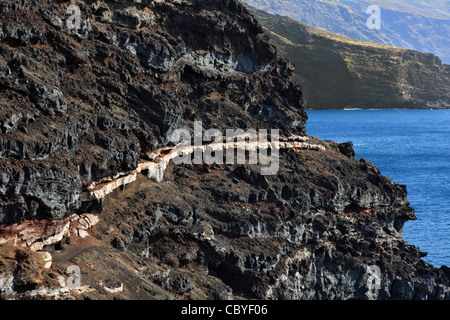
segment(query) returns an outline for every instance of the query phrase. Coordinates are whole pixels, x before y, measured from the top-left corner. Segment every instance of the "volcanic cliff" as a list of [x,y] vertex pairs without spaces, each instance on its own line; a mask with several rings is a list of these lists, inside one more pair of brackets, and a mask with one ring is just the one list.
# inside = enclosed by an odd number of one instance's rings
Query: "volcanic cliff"
[[[66,22],[74,11],[67,13],[69,2],[52,0],[5,0],[0,3],[0,296],[4,299],[234,299],[450,299],[450,271],[446,266],[436,269],[422,260],[424,253],[402,240],[403,223],[416,219],[407,199],[406,186],[394,184],[366,159],[356,160],[351,143],[337,144],[306,136],[305,125],[307,120],[301,87],[290,80],[294,67],[279,55],[251,14],[237,0],[95,1],[76,1],[81,14],[80,26],[73,30]],[[195,121],[201,121],[204,129],[280,130],[280,141],[266,146],[273,156],[279,148],[279,171],[272,175],[261,175],[261,164],[176,164],[172,161],[163,162],[173,151],[172,133],[181,128],[192,131]],[[67,270],[80,269],[80,286],[70,286]],[[379,269],[379,275],[370,273],[374,266]],[[216,141],[201,141],[212,146]]]

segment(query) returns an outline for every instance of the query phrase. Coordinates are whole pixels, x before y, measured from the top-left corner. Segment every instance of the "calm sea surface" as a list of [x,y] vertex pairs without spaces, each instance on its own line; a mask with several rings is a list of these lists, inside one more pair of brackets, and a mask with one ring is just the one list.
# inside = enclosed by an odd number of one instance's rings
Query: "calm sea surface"
[[339,142],[353,141],[356,154],[356,158],[367,158],[380,168],[383,175],[387,175],[395,182],[407,185],[408,195],[411,205],[415,210],[418,221],[412,221],[406,222],[404,230],[404,239],[409,243],[418,247],[429,255],[423,259],[436,267],[443,265],[450,266],[450,110],[405,110],[401,109],[379,110],[358,110],[308,110],[307,133],[325,140],[331,140]]

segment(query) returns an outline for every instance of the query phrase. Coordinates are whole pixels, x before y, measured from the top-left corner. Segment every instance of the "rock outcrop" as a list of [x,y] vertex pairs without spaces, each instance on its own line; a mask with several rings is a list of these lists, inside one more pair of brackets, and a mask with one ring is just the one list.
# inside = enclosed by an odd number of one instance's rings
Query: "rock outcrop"
[[[278,54],[257,22],[239,2],[234,0],[186,1],[87,1],[80,3],[81,23],[77,30],[67,30],[67,3],[62,1],[5,0],[0,5],[0,128],[0,297],[4,299],[231,299],[235,298],[284,299],[450,299],[450,270],[446,267],[435,269],[420,258],[425,254],[402,239],[403,223],[416,218],[407,198],[406,187],[392,183],[367,159],[356,160],[351,143],[339,144],[305,136],[306,116],[301,87],[290,80],[294,67]],[[202,121],[204,129],[276,129],[280,131],[279,170],[275,175],[261,175],[261,164],[201,164],[164,161],[176,147],[170,137],[175,130],[192,128],[195,121]],[[67,276],[76,270],[81,284],[73,286]],[[83,206],[91,198],[102,201],[101,207]],[[137,173],[146,171],[153,180]],[[242,148],[233,142],[233,149]]]

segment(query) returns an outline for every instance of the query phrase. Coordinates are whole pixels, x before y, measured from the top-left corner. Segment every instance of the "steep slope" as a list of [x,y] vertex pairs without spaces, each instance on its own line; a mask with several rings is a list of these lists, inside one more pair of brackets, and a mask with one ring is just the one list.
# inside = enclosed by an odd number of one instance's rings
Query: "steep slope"
[[[299,1],[293,0],[278,1],[254,0],[243,0],[250,5],[273,14],[277,14],[290,17],[316,27],[322,28],[330,32],[362,41],[372,42],[435,54],[446,64],[450,64],[450,10],[449,0],[426,1],[418,0],[407,1],[403,0],[388,1],[384,0],[334,0],[330,1],[318,0]],[[366,25],[367,21],[370,16],[367,12],[367,8],[372,5],[378,5],[381,9],[381,30],[371,30]]]
[[[16,199],[0,213],[0,223],[16,222],[23,218],[62,218],[76,208],[83,188],[100,179],[136,168],[140,155],[168,143],[168,137],[176,128],[193,128],[193,120],[201,120],[206,126],[224,131],[228,128],[281,128],[285,134],[293,133],[303,134],[306,119],[300,86],[288,81],[292,67],[287,61],[278,56],[261,29],[244,9],[236,4],[194,2],[191,6],[186,3],[175,5],[164,2],[150,5],[158,8],[156,12],[143,5],[130,6],[114,0],[107,6],[99,2],[88,2],[82,11],[84,22],[77,34],[70,34],[61,19],[66,17],[66,2],[26,2],[16,8],[8,2],[2,2],[1,46],[1,117],[2,141],[0,148],[2,162],[1,191],[9,200]],[[217,8],[224,11],[222,24],[216,25],[216,17],[210,16],[208,8]],[[177,22],[169,19],[171,14],[177,17]],[[56,6],[53,11],[48,8],[49,3]],[[200,8],[205,8],[205,14],[199,15]]]
[[262,25],[266,27],[273,42],[286,57],[295,63],[296,67],[294,77],[303,87],[307,106],[313,108],[341,108],[350,107],[373,108],[450,108],[450,66],[442,64],[438,57],[420,52],[366,42],[362,42],[327,32],[287,17],[272,15],[260,10],[250,8]]
[[[402,232],[404,222],[416,218],[409,204],[405,186],[394,184],[366,159],[356,160],[351,143],[339,144],[304,136],[306,116],[301,87],[290,80],[293,68],[269,43],[262,28],[241,4],[235,0],[183,1],[87,1],[80,5],[83,22],[77,32],[66,30],[66,1],[5,0],[0,5],[1,154],[0,158],[0,297],[6,299],[113,299],[218,299],[241,298],[286,299],[450,299],[450,271],[446,266],[437,270],[420,259],[425,254],[404,242]],[[192,130],[195,121],[202,121],[203,129],[280,129],[280,140],[259,148],[259,156],[280,159],[277,174],[261,175],[262,164],[213,164],[189,162],[177,165],[171,161],[162,166],[160,161],[171,155],[171,133],[180,128]],[[198,149],[202,155],[218,141],[205,138]],[[66,270],[78,270],[80,284],[70,283]],[[372,275],[373,265],[379,268],[379,274]],[[371,288],[374,276],[380,287]],[[99,201],[85,206],[85,199]]]

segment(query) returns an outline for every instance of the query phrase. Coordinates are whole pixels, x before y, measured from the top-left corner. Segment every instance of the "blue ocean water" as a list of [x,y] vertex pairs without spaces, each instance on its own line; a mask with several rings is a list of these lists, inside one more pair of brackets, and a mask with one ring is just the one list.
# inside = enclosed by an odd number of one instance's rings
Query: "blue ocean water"
[[436,267],[443,265],[450,266],[450,110],[415,110],[399,109],[377,110],[357,110],[308,110],[307,135],[317,136],[322,139],[340,142],[353,141],[357,159],[364,158],[368,159],[381,169],[382,174],[390,177],[394,182],[407,185],[408,197],[415,212],[418,220],[406,222],[403,235],[407,242],[418,247],[429,255],[423,259]]

